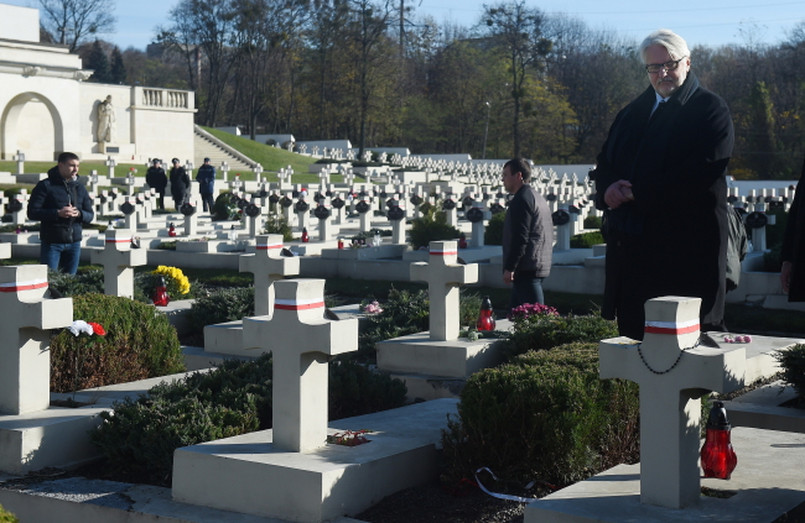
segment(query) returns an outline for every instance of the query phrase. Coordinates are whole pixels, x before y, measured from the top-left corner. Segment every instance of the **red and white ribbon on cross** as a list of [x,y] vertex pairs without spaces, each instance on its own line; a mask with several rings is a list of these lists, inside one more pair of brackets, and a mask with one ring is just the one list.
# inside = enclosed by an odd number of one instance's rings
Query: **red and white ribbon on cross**
[[48,280],[33,280],[35,281],[21,282],[0,283],[0,292],[14,292],[39,289],[48,287]]
[[274,303],[275,309],[284,310],[293,310],[291,311],[307,310],[326,307],[324,301],[320,299],[304,300],[298,300],[276,299]]
[[445,256],[456,255],[457,257],[458,251],[456,250],[432,250],[428,253],[431,255]]
[[131,241],[131,237],[115,238],[108,238],[108,236],[105,240],[105,243],[113,244],[122,243],[130,243]]
[[284,246],[283,245],[282,243],[276,243],[268,244],[270,243],[266,243],[264,244],[257,244],[256,246],[256,250],[263,250],[280,249]]
[[686,334],[700,330],[700,324],[698,319],[688,320],[689,321],[679,322],[646,321],[644,331],[645,333],[658,334],[670,334],[677,335]]

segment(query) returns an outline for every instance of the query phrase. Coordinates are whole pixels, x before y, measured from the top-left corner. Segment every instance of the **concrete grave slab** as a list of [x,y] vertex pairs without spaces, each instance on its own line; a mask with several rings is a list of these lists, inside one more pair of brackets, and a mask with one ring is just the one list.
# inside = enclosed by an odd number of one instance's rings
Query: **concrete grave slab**
[[442,399],[363,416],[329,422],[328,434],[361,429],[373,430],[367,437],[371,442],[352,447],[330,444],[302,453],[279,451],[272,444],[272,431],[268,430],[183,448],[176,451],[174,465],[173,497],[176,501],[293,521],[321,522],[345,515],[356,515],[394,492],[429,481],[437,475],[437,452],[446,416],[455,413],[456,399]]
[[805,435],[743,427],[734,427],[730,436],[738,457],[738,464],[729,481],[702,477],[701,486],[717,491],[736,491],[735,495],[726,499],[699,495],[696,503],[684,509],[676,509],[640,503],[640,465],[620,465],[585,481],[577,483],[531,503],[525,510],[524,523],[585,522],[626,522],[657,523],[695,521],[715,521],[735,523],[757,523],[772,522],[788,511],[805,502],[805,481],[800,464],[805,463]]

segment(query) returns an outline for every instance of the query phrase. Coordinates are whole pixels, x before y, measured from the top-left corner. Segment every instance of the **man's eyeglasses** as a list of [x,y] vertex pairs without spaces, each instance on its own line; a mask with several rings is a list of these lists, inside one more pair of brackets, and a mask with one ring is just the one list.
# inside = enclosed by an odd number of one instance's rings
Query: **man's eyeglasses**
[[669,71],[673,71],[677,69],[680,62],[685,58],[684,56],[679,59],[674,61],[670,61],[660,64],[646,64],[645,67],[646,72],[650,74],[654,74],[658,73],[662,70]]

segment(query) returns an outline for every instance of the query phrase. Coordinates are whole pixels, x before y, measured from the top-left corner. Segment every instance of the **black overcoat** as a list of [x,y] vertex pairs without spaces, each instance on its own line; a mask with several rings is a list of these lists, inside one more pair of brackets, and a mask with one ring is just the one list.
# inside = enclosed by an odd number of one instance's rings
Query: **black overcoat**
[[620,179],[631,181],[634,200],[614,210],[605,210],[604,229],[607,244],[605,293],[602,314],[609,319],[617,317],[620,333],[641,340],[645,321],[644,302],[651,298],[668,295],[701,297],[701,329],[723,328],[727,234],[726,199],[726,168],[733,149],[734,133],[730,112],[724,100],[701,86],[693,73],[689,73],[685,83],[673,94],[660,111],[649,118],[657,96],[652,86],[617,114],[592,175],[596,184],[596,207],[606,209],[604,194],[609,185]]
[[794,200],[789,210],[781,254],[782,260],[792,262],[792,269],[789,288],[789,301],[796,302],[805,301],[805,200],[805,166],[804,162],[802,173],[796,189]]

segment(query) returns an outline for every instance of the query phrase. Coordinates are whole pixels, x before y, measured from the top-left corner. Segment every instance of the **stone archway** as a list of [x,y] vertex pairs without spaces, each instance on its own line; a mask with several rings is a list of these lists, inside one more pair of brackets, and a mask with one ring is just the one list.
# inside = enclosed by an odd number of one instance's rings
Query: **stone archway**
[[3,110],[0,116],[0,150],[4,159],[10,159],[20,149],[26,156],[26,160],[35,160],[50,161],[55,160],[56,153],[64,149],[64,129],[62,120],[56,107],[50,99],[36,92],[23,92],[12,98]]

